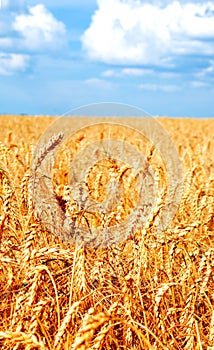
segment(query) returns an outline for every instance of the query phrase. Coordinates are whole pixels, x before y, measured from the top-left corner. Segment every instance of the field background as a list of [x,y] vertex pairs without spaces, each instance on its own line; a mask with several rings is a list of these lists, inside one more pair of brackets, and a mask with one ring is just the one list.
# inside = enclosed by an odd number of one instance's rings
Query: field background
[[[54,119],[50,117],[40,117],[0,116],[0,349],[45,349],[49,350],[92,349],[200,349],[214,350],[214,160],[214,119],[182,119],[158,118],[160,122],[168,132],[176,146],[184,167],[184,182],[183,195],[179,209],[169,229],[165,231],[162,240],[156,237],[152,222],[143,236],[138,232],[120,245],[104,249],[89,249],[70,246],[48,232],[35,215],[28,191],[32,155],[39,138]],[[67,202],[62,193],[62,201]]]

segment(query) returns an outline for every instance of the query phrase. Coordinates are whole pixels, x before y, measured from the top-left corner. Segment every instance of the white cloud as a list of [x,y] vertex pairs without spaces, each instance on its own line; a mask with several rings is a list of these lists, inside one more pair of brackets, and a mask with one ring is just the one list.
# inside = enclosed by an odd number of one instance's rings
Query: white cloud
[[149,69],[132,68],[125,68],[121,70],[121,72],[123,75],[136,77],[148,75],[153,73],[153,70]]
[[153,76],[162,78],[167,79],[178,78],[179,76],[179,74],[174,72],[164,71],[160,72],[153,70],[155,69],[137,68],[124,68],[120,69],[109,69],[102,72],[102,76],[105,77],[132,77],[137,78],[135,77]]
[[24,9],[24,4],[25,0],[0,0],[0,4],[2,9],[4,10],[5,9],[12,11],[21,10],[23,7]]
[[209,87],[209,84],[201,81],[191,81],[190,84],[191,87],[196,88],[202,88]]
[[0,0],[0,9],[2,10],[6,8],[7,8],[7,7],[9,3],[9,1],[7,0]]
[[46,9],[44,5],[40,4],[29,8],[29,14],[24,14],[16,15],[15,20],[12,26],[15,31],[18,32],[23,39],[20,44],[25,48],[31,50],[37,50],[51,48],[57,48],[63,44],[64,42],[66,30],[64,23],[59,21]]
[[13,42],[11,38],[3,37],[5,38],[0,38],[0,48],[2,49],[6,49],[11,47]]
[[[64,45],[66,40],[66,29],[64,24],[56,19],[51,12],[46,9],[44,5],[40,4],[32,7],[28,7],[27,12],[20,14],[19,12],[7,11],[2,11],[0,25],[0,75],[11,75],[19,71],[23,71],[28,67],[30,60],[30,53],[33,51],[39,53],[45,52],[46,53],[51,50],[62,49],[62,45]],[[9,9],[15,6],[15,0],[7,3]],[[21,4],[23,0],[17,0],[17,4]]]
[[180,86],[176,85],[166,85],[150,84],[140,84],[139,87],[140,89],[152,91],[157,92],[157,91],[168,92],[173,92],[178,91],[182,88]]
[[18,71],[24,71],[27,67],[29,61],[29,57],[28,55],[16,54],[11,54],[0,53],[0,75],[11,75]]
[[102,71],[102,76],[107,77],[122,77],[126,76],[139,77],[152,74],[154,71],[151,69],[132,68],[124,68],[122,69],[110,69],[103,72]]
[[182,55],[189,54],[214,55],[214,46],[212,40],[214,40],[214,3],[209,1],[202,3],[197,3],[193,2],[183,3],[176,1],[164,5],[161,1],[155,4],[141,2],[137,0],[98,0],[98,10],[94,13],[90,26],[84,33],[82,37],[82,42],[83,48],[90,58],[113,64],[153,64],[162,65],[170,63],[170,59],[177,54]]
[[112,69],[108,69],[110,70],[106,70],[102,72],[102,76],[105,77],[116,77],[120,76],[120,72],[117,71]]
[[203,69],[199,72],[195,74],[196,77],[201,78],[202,78],[210,74],[214,73],[214,60],[211,60],[209,66]]
[[[80,1],[74,0],[43,0],[44,5],[49,8],[69,8],[82,7],[86,8],[94,6],[96,6],[96,0],[86,0],[88,1],[82,0],[78,0]],[[38,3],[38,0],[28,0],[28,1],[30,5],[34,5]]]
[[85,81],[85,82],[87,85],[95,87],[101,89],[111,89],[113,85],[114,84],[108,81],[102,80],[104,79],[94,78],[90,78],[86,80]]

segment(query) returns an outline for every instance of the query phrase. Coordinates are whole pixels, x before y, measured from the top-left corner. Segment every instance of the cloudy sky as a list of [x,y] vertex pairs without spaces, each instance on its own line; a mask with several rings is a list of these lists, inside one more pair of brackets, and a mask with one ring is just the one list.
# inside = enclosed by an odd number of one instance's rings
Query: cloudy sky
[[198,0],[185,1],[155,0],[151,1],[135,0],[0,0],[0,113],[16,113],[61,115],[67,111],[88,104],[102,102],[117,102],[130,104],[143,109],[154,115],[209,117],[214,117],[214,1]]

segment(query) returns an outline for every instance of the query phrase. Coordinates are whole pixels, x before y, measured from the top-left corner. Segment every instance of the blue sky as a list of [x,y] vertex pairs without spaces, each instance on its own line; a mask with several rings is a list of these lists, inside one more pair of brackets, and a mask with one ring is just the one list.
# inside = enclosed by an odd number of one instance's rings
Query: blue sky
[[152,115],[203,117],[214,117],[214,1],[183,1],[155,0],[151,1],[129,0],[42,0],[0,0],[0,113],[13,114],[24,114],[61,115],[67,111],[87,104],[103,102],[117,102],[130,104],[147,111]]

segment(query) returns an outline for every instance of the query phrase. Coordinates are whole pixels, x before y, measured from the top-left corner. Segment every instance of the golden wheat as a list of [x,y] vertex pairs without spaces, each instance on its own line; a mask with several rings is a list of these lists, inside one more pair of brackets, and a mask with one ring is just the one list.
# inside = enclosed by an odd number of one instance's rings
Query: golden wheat
[[[79,191],[87,191],[94,201],[102,202],[105,198],[108,183],[111,177],[119,183],[125,194],[125,200],[121,201],[107,213],[101,213],[97,208],[87,207],[87,198],[82,207],[76,200],[72,185],[73,178],[69,184],[66,168],[69,164],[71,154],[77,154],[80,148],[94,141],[94,137],[81,130],[57,153],[58,167],[53,167],[53,178],[44,182],[44,188],[53,185],[56,203],[67,218],[73,219],[74,227],[97,227],[105,229],[107,222],[110,227],[121,223],[137,205],[138,212],[127,229],[126,239],[109,247],[90,247],[63,242],[60,237],[51,233],[41,221],[34,209],[32,191],[37,184],[30,169],[33,152],[41,135],[54,119],[46,117],[0,117],[0,348],[4,350],[22,350],[121,349],[160,349],[179,350],[214,349],[214,162],[214,120],[162,119],[158,120],[169,133],[176,146],[184,167],[183,192],[179,209],[170,225],[161,234],[157,232],[158,219],[164,208],[168,183],[164,179],[166,172],[155,147],[138,138],[134,133],[123,137],[123,127],[112,135],[115,140],[119,135],[140,149],[146,149],[146,168],[134,176],[128,165],[110,160],[100,161],[90,168]],[[138,202],[135,186],[139,178],[144,179],[150,170],[149,165],[157,169],[154,175],[157,189],[156,203],[149,212],[145,225],[142,228],[142,216],[145,210]],[[43,148],[35,160],[33,169],[36,173],[48,154],[61,144],[63,134],[56,134]],[[106,136],[106,129],[97,127],[96,133],[102,141]],[[142,121],[136,119],[136,125]]]

